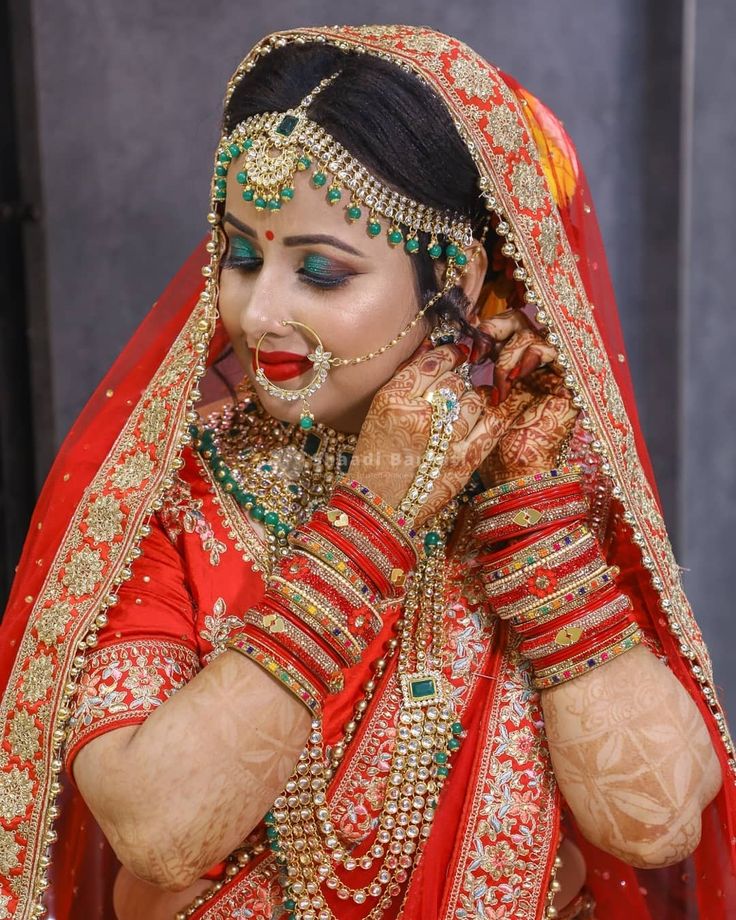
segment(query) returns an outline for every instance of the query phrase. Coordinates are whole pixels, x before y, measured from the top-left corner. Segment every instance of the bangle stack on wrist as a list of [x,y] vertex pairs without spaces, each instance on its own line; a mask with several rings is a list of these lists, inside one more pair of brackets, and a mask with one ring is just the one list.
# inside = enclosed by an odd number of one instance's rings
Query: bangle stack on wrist
[[313,714],[321,711],[325,697],[343,688],[342,669],[358,664],[365,649],[382,629],[381,605],[402,599],[406,577],[417,563],[416,531],[408,525],[408,520],[355,480],[346,477],[337,483],[328,506],[315,512],[307,523],[289,534],[292,551],[278,563],[262,601],[244,615],[245,628],[230,638],[226,646],[256,661],[295,694]]
[[607,565],[596,537],[585,522],[588,512],[580,467],[567,467],[533,475],[487,491],[475,498],[476,532],[484,550],[479,558],[484,588],[497,614],[521,636],[520,653],[532,661],[535,689],[546,689],[572,679],[608,661],[638,644],[643,639],[627,597],[615,585],[618,569]]

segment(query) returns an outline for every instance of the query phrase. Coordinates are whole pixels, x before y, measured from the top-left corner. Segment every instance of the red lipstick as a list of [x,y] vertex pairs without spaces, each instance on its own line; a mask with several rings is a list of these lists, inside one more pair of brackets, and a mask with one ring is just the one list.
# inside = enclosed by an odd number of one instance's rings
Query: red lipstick
[[[305,355],[281,351],[259,351],[259,363],[266,377],[275,382],[282,381],[299,376],[309,371],[313,365]],[[253,370],[257,370],[254,351],[252,357]]]

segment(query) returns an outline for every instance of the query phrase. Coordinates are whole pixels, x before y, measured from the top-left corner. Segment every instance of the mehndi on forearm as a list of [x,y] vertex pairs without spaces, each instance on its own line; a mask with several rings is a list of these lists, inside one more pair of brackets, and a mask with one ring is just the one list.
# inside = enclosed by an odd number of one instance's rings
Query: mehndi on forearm
[[695,704],[670,669],[647,648],[643,646],[603,667],[541,694],[546,732],[555,774],[562,793],[583,834],[594,844],[628,863],[645,868],[670,865],[689,855],[699,842],[702,810],[713,798],[721,785],[720,767],[705,724]]
[[[554,768],[562,791],[583,832],[598,846],[637,866],[667,865],[688,854],[697,843],[700,832],[700,812],[718,788],[719,771],[705,727],[695,705],[672,673],[650,651],[637,647],[644,637],[627,594],[617,585],[618,569],[607,564],[596,538],[585,522],[589,508],[581,487],[580,469],[568,467],[534,474],[487,491],[476,499],[475,535],[480,544],[481,577],[494,610],[520,638],[519,653],[531,662],[533,686],[542,692]],[[687,738],[694,738],[694,750],[688,748]]]

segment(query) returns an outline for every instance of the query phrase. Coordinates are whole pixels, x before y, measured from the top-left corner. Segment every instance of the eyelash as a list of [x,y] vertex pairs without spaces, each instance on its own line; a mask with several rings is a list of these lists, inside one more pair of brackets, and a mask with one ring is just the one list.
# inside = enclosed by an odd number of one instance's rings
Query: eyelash
[[[304,268],[297,269],[297,272],[301,281],[313,287],[323,290],[329,290],[344,286],[348,281],[351,275],[347,274],[329,279],[324,278],[320,279],[306,272]],[[262,263],[262,259],[252,259],[238,258],[228,253],[222,263],[223,268],[233,268],[237,270],[248,271],[255,271]]]

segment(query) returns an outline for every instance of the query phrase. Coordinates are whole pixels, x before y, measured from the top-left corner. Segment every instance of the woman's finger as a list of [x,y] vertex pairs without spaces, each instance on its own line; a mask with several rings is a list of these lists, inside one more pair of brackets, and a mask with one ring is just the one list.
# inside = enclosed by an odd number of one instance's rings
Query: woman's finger
[[469,350],[466,345],[452,344],[434,348],[409,364],[401,371],[399,376],[410,378],[409,396],[421,396],[444,373],[451,370],[467,359]]
[[429,400],[433,392],[441,388],[450,389],[458,398],[466,391],[464,380],[456,373],[452,369],[444,372],[437,377],[430,380],[425,390],[417,395]]

